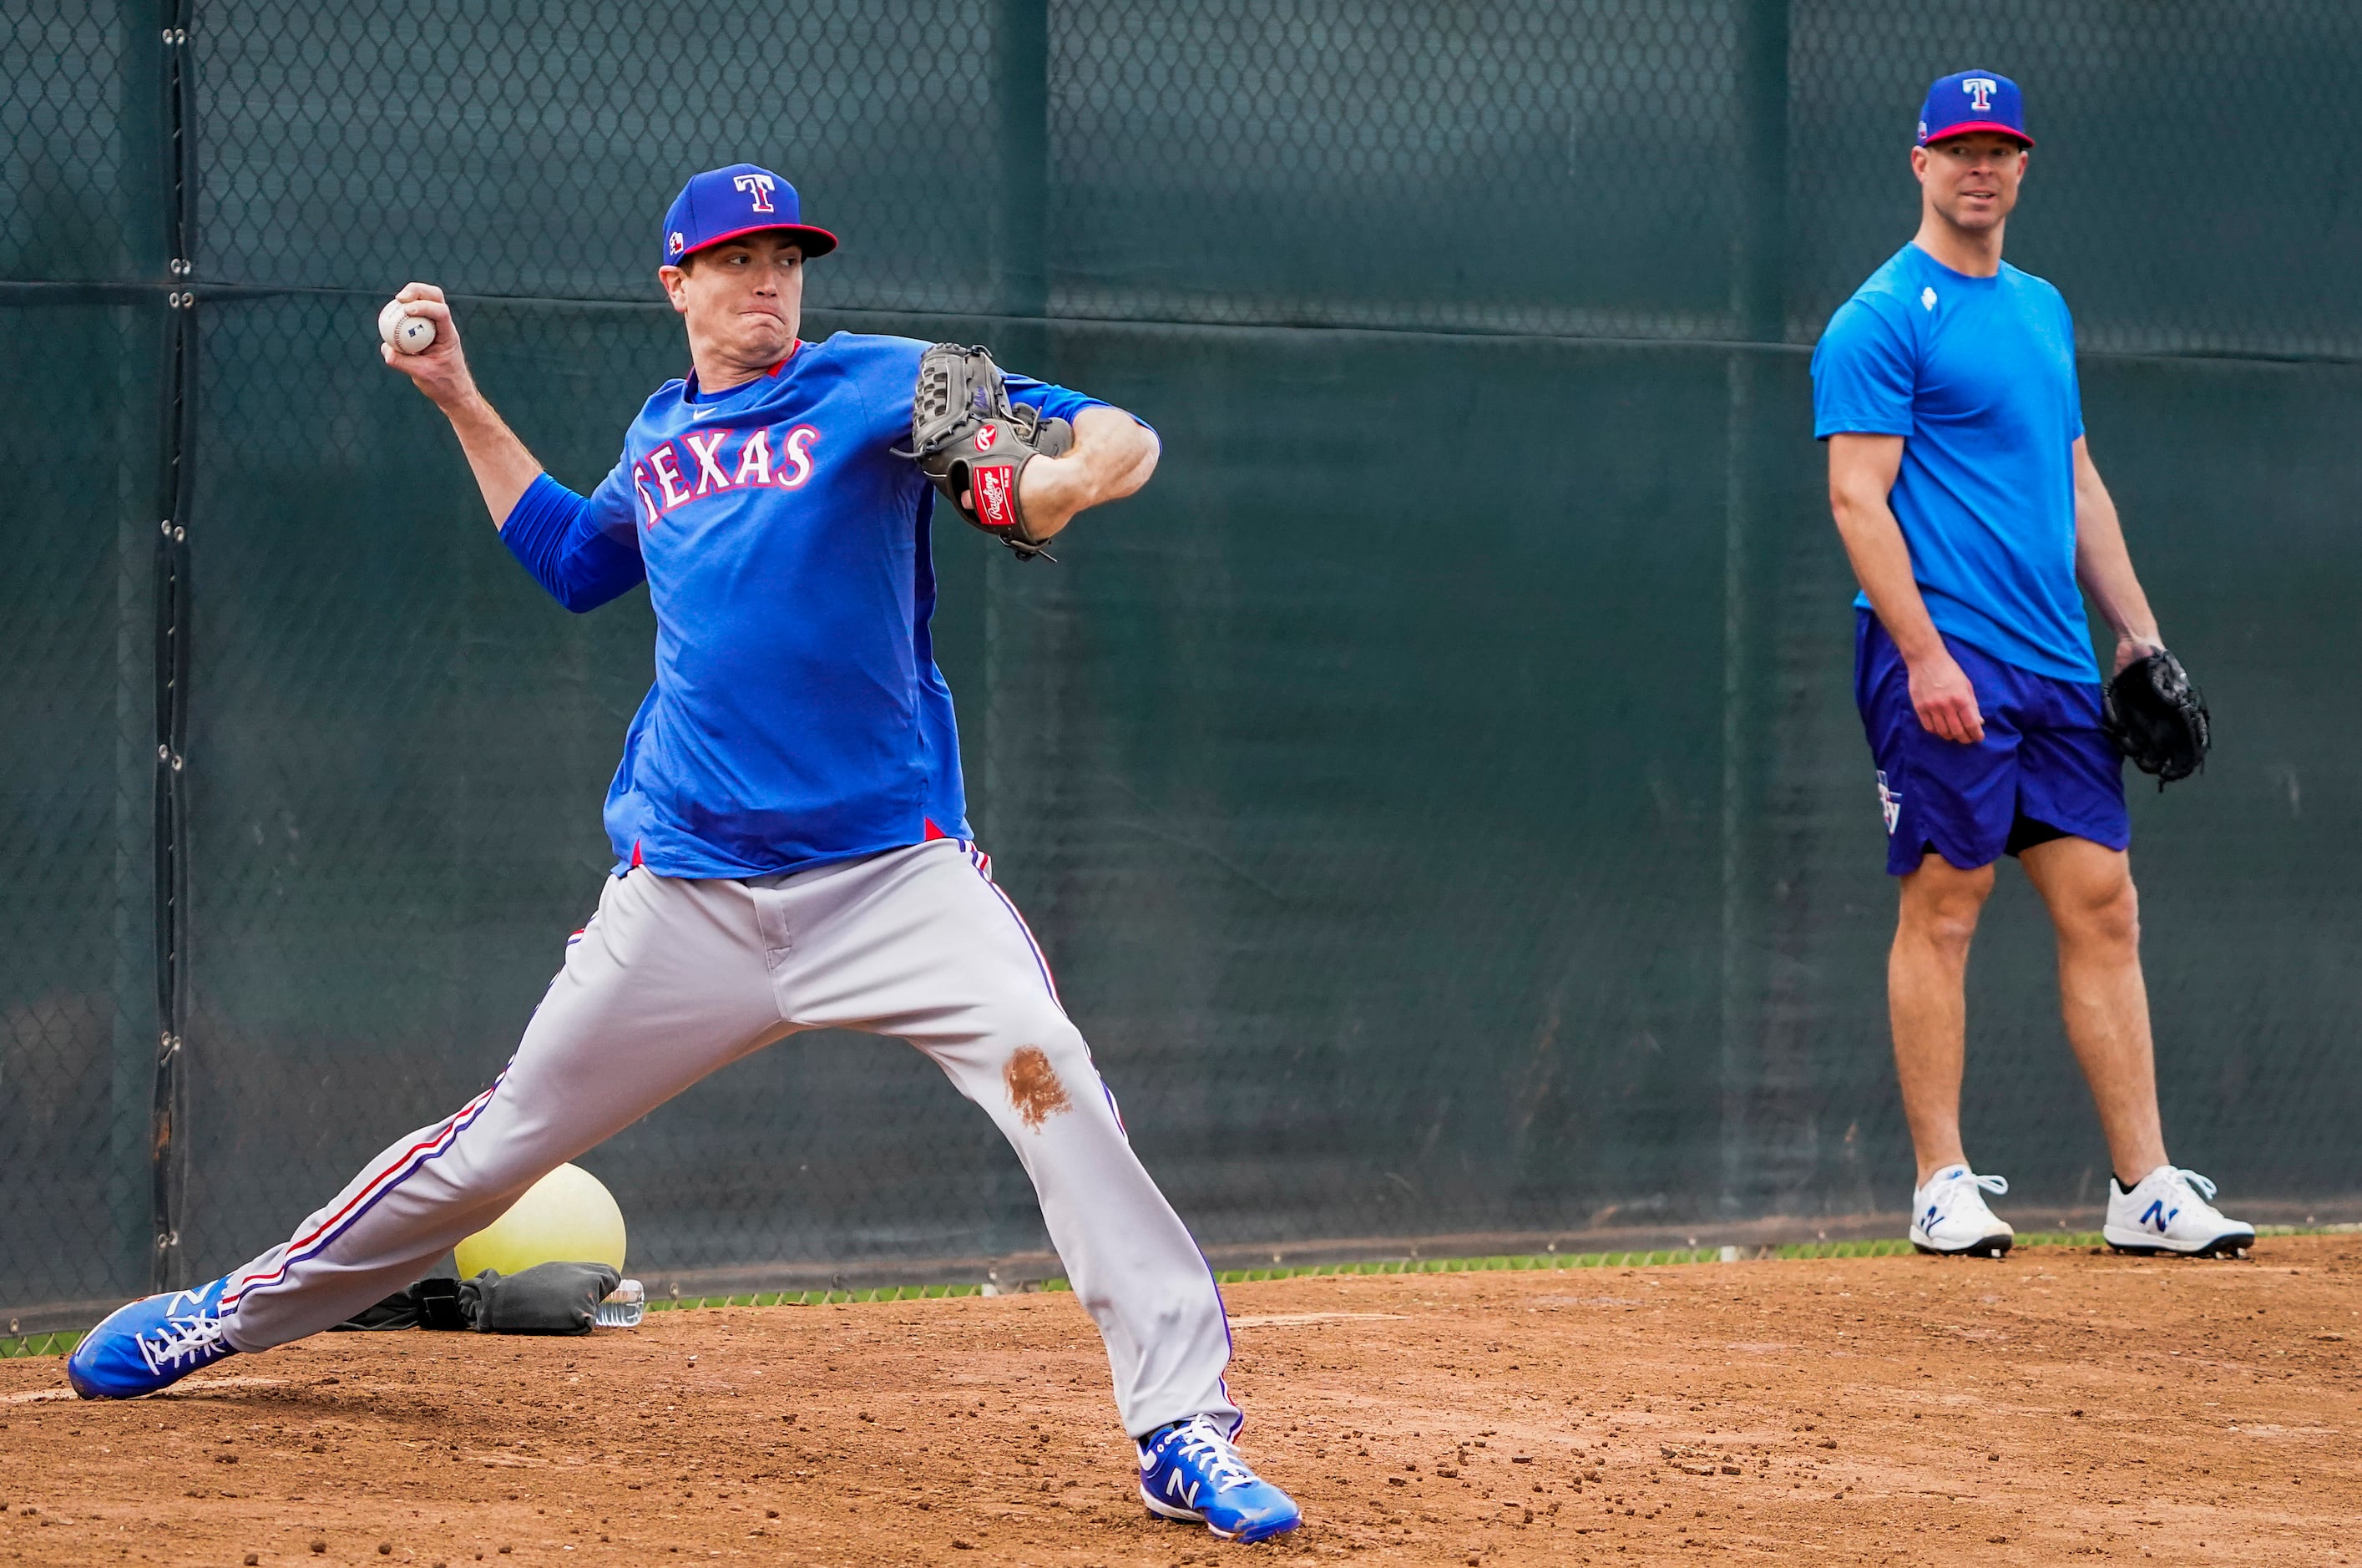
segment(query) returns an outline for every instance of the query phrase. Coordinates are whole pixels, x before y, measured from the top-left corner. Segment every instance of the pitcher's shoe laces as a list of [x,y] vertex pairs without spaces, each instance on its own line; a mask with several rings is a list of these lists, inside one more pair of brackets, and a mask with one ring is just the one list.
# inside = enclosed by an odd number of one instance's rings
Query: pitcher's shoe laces
[[1258,1478],[1230,1440],[1217,1432],[1209,1419],[1202,1416],[1190,1421],[1175,1435],[1175,1447],[1178,1452],[1197,1461],[1207,1478],[1217,1489],[1253,1483]]
[[160,1372],[183,1360],[198,1357],[214,1349],[221,1339],[221,1320],[209,1317],[170,1319],[153,1334],[141,1333],[134,1336],[138,1351],[151,1371]]

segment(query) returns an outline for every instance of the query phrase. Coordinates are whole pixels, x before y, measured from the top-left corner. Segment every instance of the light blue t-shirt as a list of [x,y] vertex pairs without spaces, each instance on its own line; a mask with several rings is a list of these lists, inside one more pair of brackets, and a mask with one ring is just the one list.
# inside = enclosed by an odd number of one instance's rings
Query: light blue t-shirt
[[1906,442],[1890,502],[1907,545],[1916,581],[1937,630],[2018,668],[2055,679],[2095,683],[2099,677],[2075,570],[2074,443],[2083,433],[2070,315],[2057,288],[2004,262],[1992,279],[1964,276],[1908,243],[1875,272],[1832,317],[1812,358],[1816,437],[1849,433],[1901,436]]

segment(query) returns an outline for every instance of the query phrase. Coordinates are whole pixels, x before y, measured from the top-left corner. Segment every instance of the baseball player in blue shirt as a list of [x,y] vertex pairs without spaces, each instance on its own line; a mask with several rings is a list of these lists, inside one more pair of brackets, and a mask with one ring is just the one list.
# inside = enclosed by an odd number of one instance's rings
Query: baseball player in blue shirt
[[[798,193],[768,170],[739,164],[690,178],[665,218],[659,278],[687,332],[692,372],[657,390],[632,425],[613,470],[586,497],[551,479],[475,388],[442,292],[414,282],[400,296],[437,329],[427,352],[384,355],[450,418],[504,545],[568,609],[586,612],[646,583],[657,623],[655,684],[632,723],[604,811],[617,867],[500,1077],[456,1114],[398,1139],[283,1243],[211,1285],[131,1303],[94,1330],[69,1360],[70,1380],[83,1397],[136,1397],[235,1353],[259,1353],[328,1328],[414,1280],[456,1242],[490,1223],[534,1182],[726,1064],[801,1029],[843,1027],[908,1038],[992,1116],[1024,1164],[1077,1298],[1101,1331],[1148,1508],[1247,1541],[1295,1528],[1297,1506],[1249,1468],[1233,1444],[1242,1419],[1223,1382],[1231,1347],[1223,1305],[1202,1253],[1132,1152],[1113,1101],[1029,931],[968,834],[951,697],[931,653],[933,489],[906,453],[923,343],[841,333],[815,345],[798,338],[805,263],[836,248],[834,236],[800,221]],[[1072,446],[1017,469],[1016,500],[1033,539],[1054,536],[1080,511],[1137,491],[1156,467],[1158,440],[1131,415],[1071,391],[1010,376],[1010,398],[1072,425]]]
[[1831,506],[1858,579],[1856,685],[1902,900],[1889,967],[1890,1011],[1904,1104],[1918,1161],[1910,1238],[1924,1253],[2003,1254],[2014,1238],[1982,1197],[2007,1191],[2005,1179],[1972,1171],[1959,1132],[1968,951],[2000,856],[2016,856],[2056,927],[2064,1025],[2093,1094],[2114,1162],[2104,1238],[2124,1251],[2213,1255],[2245,1251],[2255,1233],[2213,1209],[2213,1183],[2169,1161],[2158,1112],[2119,751],[2103,732],[2101,692],[2078,583],[2116,634],[2116,668],[2162,650],[2157,624],[2134,571],[2114,503],[2086,447],[2070,314],[2055,287],[2003,261],[2003,231],[2029,160],[2018,86],[1994,72],[1970,70],[1937,80],[1928,91],[1911,161],[1924,192],[1920,230],[1833,315],[1813,358],[1816,434],[1827,441]]

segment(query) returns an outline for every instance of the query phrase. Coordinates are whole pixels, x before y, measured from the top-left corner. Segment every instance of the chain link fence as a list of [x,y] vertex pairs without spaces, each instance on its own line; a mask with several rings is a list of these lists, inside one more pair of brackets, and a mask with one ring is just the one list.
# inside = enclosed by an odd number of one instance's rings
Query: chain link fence
[[[1150,1165],[1217,1255],[1654,1228],[1898,1223],[1908,1158],[1884,1040],[1883,947],[1893,900],[1849,684],[1849,580],[1822,502],[1803,357],[1831,309],[1909,233],[1916,205],[1904,154],[1925,83],[1972,61],[2018,77],[2040,140],[2011,249],[2077,306],[2091,435],[2170,635],[2215,703],[2219,750],[2204,778],[2135,803],[2161,1072],[2175,1150],[2258,1217],[2300,1218],[2361,1191],[2341,1131],[2362,1109],[2352,890],[2335,851],[2362,823],[2357,757],[2318,707],[2356,602],[2361,224],[2337,162],[2362,15],[2320,1],[2071,0],[1958,8],[1769,0],[1431,6],[1236,0],[1148,12],[1076,0],[618,5],[0,2],[0,334],[10,570],[0,578],[0,821],[18,856],[0,895],[0,1322],[62,1326],[154,1281],[205,1278],[269,1243],[389,1137],[454,1106],[497,1071],[605,873],[598,805],[650,665],[644,597],[577,619],[545,601],[499,548],[440,417],[375,361],[374,310],[412,277],[453,292],[486,390],[557,475],[593,482],[642,398],[685,358],[653,282],[657,220],[687,172],[744,157],[781,170],[845,246],[811,272],[806,337],[841,328],[960,338],[1142,413],[1167,442],[1157,483],[1081,530],[1063,566],[1020,571],[966,533],[939,538],[938,649],[957,694],[977,829],[1045,944]],[[978,1271],[1043,1246],[1022,1173],[917,1055],[889,1042],[816,1034],[732,1067],[588,1157],[623,1199],[646,1276]],[[1974,1146],[2033,1211],[2097,1204],[2105,1156],[2058,1027],[2041,916],[2006,878],[1977,956],[1969,1116]]]

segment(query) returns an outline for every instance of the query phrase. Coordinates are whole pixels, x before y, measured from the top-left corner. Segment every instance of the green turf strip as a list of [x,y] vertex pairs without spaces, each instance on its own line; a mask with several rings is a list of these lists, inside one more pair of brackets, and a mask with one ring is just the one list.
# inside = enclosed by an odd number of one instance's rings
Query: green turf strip
[[83,1331],[75,1331],[0,1339],[0,1360],[53,1355],[61,1356],[69,1353],[83,1337]]
[[[1636,1267],[1714,1263],[1723,1259],[1719,1247],[1639,1252],[1507,1255],[1474,1258],[1393,1260],[1221,1271],[1215,1277],[1223,1285],[1311,1277]],[[977,1297],[986,1288],[978,1283],[960,1283],[877,1287],[860,1290],[789,1291],[653,1299],[646,1304],[650,1312],[711,1308],[833,1305]],[[1768,1255],[1783,1260],[1875,1257],[1909,1254],[1913,1250],[1907,1240],[1883,1239],[1783,1244]],[[81,1340],[80,1331],[0,1339],[0,1359],[64,1355]],[[2105,1245],[2101,1232],[2024,1232],[2015,1239],[2017,1248],[2052,1246],[2094,1248]],[[2350,1229],[2343,1226],[2258,1226],[2258,1237],[2312,1234]],[[1043,1291],[1062,1292],[1072,1289],[1065,1277],[1053,1277],[1037,1286]],[[1763,1255],[1759,1250],[1741,1248],[1738,1262]]]
[[760,1293],[708,1297],[686,1297],[651,1300],[646,1305],[649,1311],[674,1310],[737,1306],[800,1306],[929,1299],[981,1295],[984,1287],[977,1283],[877,1287],[872,1289]]

